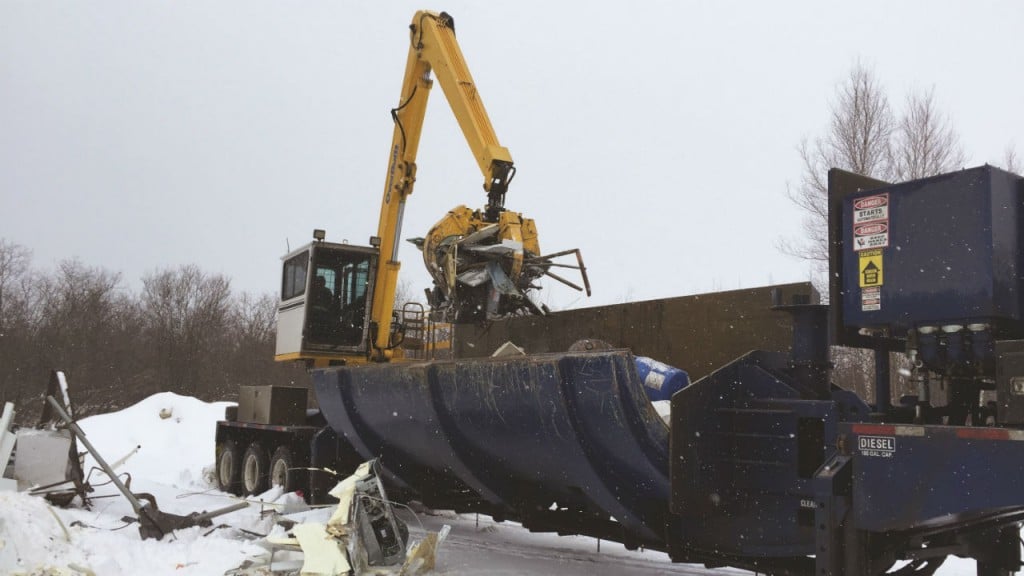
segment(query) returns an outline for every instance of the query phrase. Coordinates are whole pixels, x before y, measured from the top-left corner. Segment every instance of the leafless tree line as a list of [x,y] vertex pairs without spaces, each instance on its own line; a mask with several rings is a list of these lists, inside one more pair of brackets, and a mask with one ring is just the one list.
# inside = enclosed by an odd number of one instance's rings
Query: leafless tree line
[[65,369],[80,416],[127,407],[156,392],[170,391],[211,401],[236,398],[238,385],[289,384],[306,385],[306,373],[299,367],[273,362],[276,300],[272,295],[233,294],[227,277],[208,274],[193,265],[153,272],[144,277],[139,294],[126,288],[119,273],[65,260],[52,272],[33,269],[30,249],[0,238],[0,404],[9,400],[17,405],[22,423],[34,418],[42,407],[41,398],[51,368]]
[[[931,176],[963,168],[967,159],[951,117],[940,109],[934,88],[908,94],[899,113],[890,103],[887,93],[870,68],[858,63],[853,67],[844,81],[837,86],[833,99],[829,102],[830,120],[823,134],[813,139],[804,139],[797,147],[803,166],[799,183],[788,190],[788,196],[805,214],[803,235],[799,238],[788,238],[780,240],[780,248],[786,253],[815,263],[820,273],[826,270],[828,258],[827,235],[827,172],[829,168],[839,168],[885,181],[898,182]],[[1021,173],[1021,166],[1012,143],[1006,146],[1003,159],[997,164],[1012,172]]]

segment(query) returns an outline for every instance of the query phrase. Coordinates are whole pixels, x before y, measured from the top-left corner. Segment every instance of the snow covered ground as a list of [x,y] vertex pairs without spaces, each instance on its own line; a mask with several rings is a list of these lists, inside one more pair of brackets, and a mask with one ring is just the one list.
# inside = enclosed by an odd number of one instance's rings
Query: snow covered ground
[[[96,488],[92,510],[50,508],[43,499],[17,493],[0,492],[0,575],[77,575],[218,576],[250,559],[267,555],[258,534],[267,534],[275,523],[268,505],[257,501],[247,509],[216,518],[219,528],[192,528],[178,531],[161,541],[141,539],[136,525],[124,522],[121,517],[133,514],[130,505],[110,484]],[[118,471],[130,473],[132,491],[153,493],[161,511],[179,514],[218,509],[238,500],[211,487],[207,477],[212,466],[215,422],[223,416],[225,403],[207,404],[192,398],[162,392],[126,410],[84,419],[81,424],[89,439],[111,463],[131,454]],[[446,513],[412,515],[403,513],[415,541],[425,530],[436,531],[446,524],[453,528],[439,553],[436,573],[452,576],[550,574],[573,576],[659,574],[739,574],[733,570],[710,571],[698,566],[672,564],[664,553],[626,550],[620,545],[593,539],[529,533],[511,522],[497,524],[487,517]],[[943,576],[974,574],[974,561],[951,559],[937,573]],[[295,497],[272,491],[261,498],[294,511],[301,505]],[[92,484],[99,485],[105,478],[94,474]],[[324,514],[328,511],[312,511],[306,515]]]

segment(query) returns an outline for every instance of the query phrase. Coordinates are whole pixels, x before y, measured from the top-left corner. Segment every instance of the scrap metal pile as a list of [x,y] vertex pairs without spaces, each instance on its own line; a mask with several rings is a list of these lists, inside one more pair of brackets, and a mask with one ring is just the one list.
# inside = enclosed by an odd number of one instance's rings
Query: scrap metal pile
[[[248,507],[248,502],[239,502],[217,510],[179,515],[161,511],[153,494],[131,491],[131,477],[125,473],[125,481],[114,469],[101,455],[74,418],[67,380],[64,372],[55,370],[51,373],[45,397],[46,401],[38,425],[13,432],[8,429],[14,415],[14,405],[7,402],[0,420],[0,490],[23,491],[31,495],[44,497],[48,502],[63,507],[70,506],[76,497],[81,500],[82,506],[88,509],[95,498],[90,474],[86,475],[83,470],[83,454],[77,453],[79,443],[91,454],[103,473],[131,505],[134,515],[123,518],[128,523],[138,523],[141,538],[159,540],[173,531],[194,526],[211,527],[213,518]],[[18,451],[13,467],[6,464],[16,444]],[[5,468],[13,468],[10,479]]]
[[[433,290],[427,290],[427,297],[436,321],[468,322],[520,315],[545,315],[549,309],[536,298],[541,286],[536,282],[545,275],[573,288],[591,294],[589,281],[579,248],[542,255],[539,246],[536,226],[533,220],[511,211],[502,211],[496,219],[487,217],[486,213],[460,204],[432,227],[425,238],[409,239],[422,251],[425,264],[434,281]],[[583,282],[581,286],[553,272],[558,267],[579,270]],[[553,259],[575,254],[576,264],[555,263]]]
[[[283,517],[277,524],[289,526],[284,534],[276,530],[261,543],[269,549],[270,555],[252,559],[238,568],[227,572],[226,576],[286,575],[331,576],[341,575],[414,576],[434,571],[437,551],[451,528],[446,525],[438,532],[430,532],[418,541],[411,541],[407,524],[396,515],[379,478],[379,466],[374,459],[360,465],[354,473],[338,483],[330,494],[339,501],[326,523],[309,517],[298,523]],[[274,560],[278,550],[287,554],[300,553],[301,569],[297,570],[291,557]]]

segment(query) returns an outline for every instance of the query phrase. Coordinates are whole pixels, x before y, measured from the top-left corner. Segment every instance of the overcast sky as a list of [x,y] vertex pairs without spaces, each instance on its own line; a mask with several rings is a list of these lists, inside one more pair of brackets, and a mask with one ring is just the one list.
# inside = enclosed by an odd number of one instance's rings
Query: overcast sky
[[[576,307],[809,279],[809,266],[777,251],[776,238],[800,233],[801,215],[784,194],[801,176],[796,144],[823,132],[833,91],[857,60],[873,68],[898,109],[907,91],[934,88],[939,104],[957,124],[970,165],[999,162],[1011,142],[1024,157],[1024,1],[995,2],[526,2],[450,2],[435,6],[403,1],[88,1],[0,0],[0,237],[29,247],[40,269],[70,258],[123,273],[127,288],[136,289],[143,274],[188,263],[230,277],[236,291],[276,292],[281,254],[309,240],[313,228],[326,228],[330,240],[364,243],[375,232],[392,127],[389,111],[397,102],[408,46],[407,25],[418,7],[452,13],[459,40],[502,144],[509,148],[518,170],[505,204],[537,221],[543,251],[581,247],[591,274],[595,297],[582,300],[567,288],[549,284],[546,300],[556,307]],[[438,86],[434,87],[420,148],[418,180],[407,210],[403,238],[421,236],[444,212],[458,204],[484,205],[481,176]],[[417,250],[408,243],[402,248],[403,274],[417,294],[429,283]]]

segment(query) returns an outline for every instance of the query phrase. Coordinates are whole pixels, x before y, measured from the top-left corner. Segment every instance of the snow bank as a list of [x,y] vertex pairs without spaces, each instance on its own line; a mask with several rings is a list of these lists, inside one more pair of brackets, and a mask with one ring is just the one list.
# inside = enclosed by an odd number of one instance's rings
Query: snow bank
[[[225,407],[233,404],[228,402],[206,403],[194,398],[167,392],[154,395],[124,410],[85,418],[80,423],[88,438],[107,462],[112,464],[140,447],[117,471],[130,473],[133,479],[146,479],[177,487],[186,487],[202,482],[203,467],[212,466],[214,462],[214,439],[217,420],[223,419]],[[86,459],[86,470],[96,465],[91,456]]]
[[260,551],[253,545],[219,534],[203,537],[204,527],[181,530],[161,541],[141,540],[135,524],[116,531],[110,530],[123,524],[116,517],[102,516],[98,512],[75,509],[50,511],[44,499],[21,493],[0,493],[0,575],[78,574],[77,568],[90,570],[98,575],[196,576],[221,574],[239,564],[248,556]]
[[65,538],[61,537],[61,528],[57,520],[47,509],[47,505],[43,499],[12,492],[0,492],[0,509],[3,513],[0,517],[0,568],[13,571],[17,567],[25,567],[28,562],[34,568],[48,568],[54,565],[38,564],[34,559],[54,559],[60,564],[65,566],[69,563],[80,563],[84,561],[84,555],[81,551],[73,550]]

